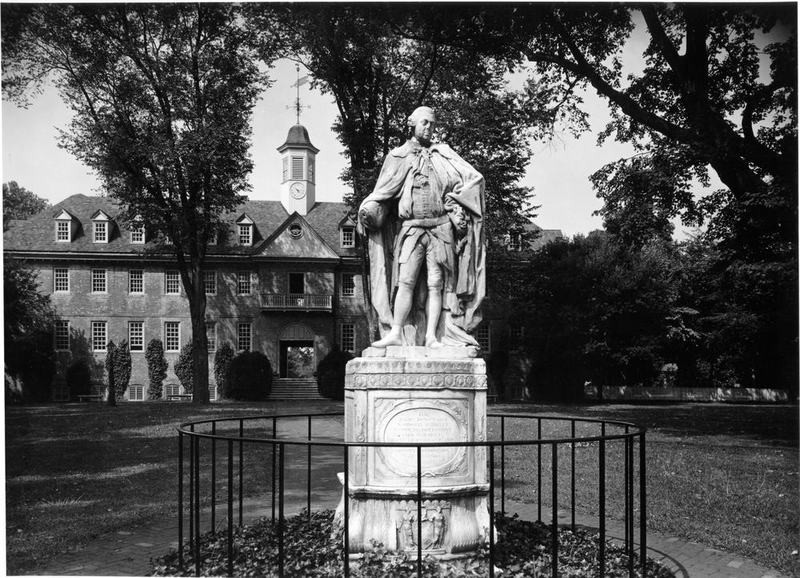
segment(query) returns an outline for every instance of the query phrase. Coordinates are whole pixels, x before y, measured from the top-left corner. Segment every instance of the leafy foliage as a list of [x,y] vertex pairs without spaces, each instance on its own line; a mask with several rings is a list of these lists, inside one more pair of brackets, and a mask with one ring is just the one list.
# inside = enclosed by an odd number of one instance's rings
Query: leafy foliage
[[179,355],[174,365],[174,371],[185,393],[189,394],[193,392],[194,380],[193,366],[194,346],[191,340],[181,348]]
[[77,359],[67,368],[65,376],[67,385],[69,389],[71,399],[76,399],[80,395],[87,395],[93,393],[91,390],[91,370],[88,362],[84,359]]
[[245,351],[236,355],[230,363],[227,382],[228,389],[224,391],[224,396],[229,399],[245,401],[258,401],[265,400],[270,394],[272,382],[272,368],[269,360],[263,353],[256,351]]
[[[342,530],[333,527],[333,511],[304,513],[285,519],[284,540],[284,575],[311,577],[342,576],[344,571],[342,557]],[[506,575],[516,577],[552,575],[551,542],[551,528],[539,522],[528,522],[498,515],[494,521],[498,532],[495,565]],[[233,575],[277,575],[279,567],[278,552],[278,524],[264,518],[254,524],[234,529]],[[568,576],[596,576],[598,571],[598,536],[583,530],[572,532],[563,528],[559,532],[559,573]],[[417,561],[405,553],[388,552],[381,544],[374,544],[372,551],[365,553],[362,560],[350,562],[351,575],[355,577],[385,576],[402,577],[418,576]],[[422,576],[456,577],[488,576],[488,546],[483,551],[463,559],[440,561],[428,556],[422,560]],[[200,570],[202,575],[228,575],[227,556],[227,532],[201,535],[199,547],[201,557]],[[177,567],[178,552],[174,551],[154,561],[152,575],[161,576],[174,575],[185,576],[194,575],[195,566],[192,549],[188,545],[184,547],[184,568]],[[628,557],[623,547],[609,543],[606,547],[605,577],[628,576]],[[668,578],[674,575],[655,561],[647,559],[647,575],[656,578]],[[636,576],[640,576],[641,562],[634,560]]]
[[107,351],[105,361],[105,365],[107,381],[107,402],[109,406],[115,406],[118,397],[117,394],[116,377],[115,368],[116,346],[113,341],[109,341],[107,345]]
[[115,390],[117,400],[121,399],[128,387],[130,381],[132,366],[132,361],[128,341],[123,339],[117,347],[113,361],[113,368],[115,376]]
[[13,219],[27,219],[28,217],[40,212],[50,206],[46,200],[39,197],[30,191],[18,185],[16,181],[11,181],[3,184],[3,231],[7,230],[9,221]]
[[345,371],[347,362],[354,358],[353,354],[347,351],[343,351],[336,346],[319,362],[317,369],[317,376],[318,392],[324,397],[336,400],[344,400]]
[[229,382],[229,376],[230,366],[235,354],[229,342],[224,342],[217,350],[215,354],[214,365],[214,375],[218,393],[223,396],[230,389]]
[[168,363],[165,358],[163,344],[160,339],[152,339],[148,344],[145,355],[148,369],[148,388],[147,395],[148,399],[161,399],[163,394],[163,383],[167,376]]

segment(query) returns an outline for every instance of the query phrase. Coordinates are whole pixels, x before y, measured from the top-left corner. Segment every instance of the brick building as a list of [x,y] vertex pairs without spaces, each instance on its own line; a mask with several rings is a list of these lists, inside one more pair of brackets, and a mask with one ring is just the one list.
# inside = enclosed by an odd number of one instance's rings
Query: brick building
[[[256,350],[267,354],[275,374],[273,397],[306,397],[317,392],[313,376],[317,364],[335,345],[359,353],[369,341],[354,221],[345,204],[316,202],[315,162],[318,151],[311,143],[306,129],[298,124],[290,129],[285,143],[278,148],[283,168],[279,201],[248,200],[230,215],[208,252],[205,276],[210,366],[215,349],[227,341],[237,351]],[[164,395],[181,393],[173,368],[180,349],[192,339],[189,309],[175,261],[147,231],[147,223],[128,229],[116,220],[118,206],[109,198],[78,194],[27,220],[13,221],[4,235],[4,253],[24,260],[37,271],[42,291],[49,294],[59,317],[53,334],[58,364],[53,389],[55,400],[69,399],[65,376],[68,366],[83,358],[91,365],[95,391],[104,391],[103,365],[108,341],[129,341],[133,365],[127,400],[147,399],[146,345],[153,339],[163,340],[169,366]],[[212,400],[217,396],[210,370]]]

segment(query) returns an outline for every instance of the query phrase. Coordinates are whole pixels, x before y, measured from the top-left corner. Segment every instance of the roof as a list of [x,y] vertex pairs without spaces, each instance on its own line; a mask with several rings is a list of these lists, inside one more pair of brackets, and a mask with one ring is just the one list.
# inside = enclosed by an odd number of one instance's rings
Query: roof
[[285,142],[277,149],[280,153],[289,148],[306,148],[316,153],[320,151],[311,144],[307,129],[303,125],[297,124],[290,128]]
[[533,223],[529,223],[524,226],[524,229],[528,232],[538,233],[537,237],[530,243],[530,250],[537,251],[547,244],[554,241],[566,238],[560,229],[544,229]]
[[[120,229],[120,224],[113,220],[120,213],[119,204],[107,197],[76,194],[26,220],[13,220],[4,235],[4,251],[101,254],[140,253],[146,247],[153,248],[154,244],[149,238],[146,246],[131,244],[128,235]],[[282,227],[290,216],[280,201],[248,200],[226,215],[227,233],[219,236],[218,244],[209,247],[208,255],[239,255],[254,254],[262,242]],[[351,248],[344,249],[340,248],[339,226],[350,210],[346,203],[317,202],[304,218],[308,225],[341,257],[357,255],[356,250]],[[55,242],[55,217],[67,210],[79,224],[71,242]],[[108,243],[94,243],[91,234],[92,217],[102,210],[112,219]],[[254,223],[253,246],[243,246],[236,244],[237,235],[236,222],[245,213]]]

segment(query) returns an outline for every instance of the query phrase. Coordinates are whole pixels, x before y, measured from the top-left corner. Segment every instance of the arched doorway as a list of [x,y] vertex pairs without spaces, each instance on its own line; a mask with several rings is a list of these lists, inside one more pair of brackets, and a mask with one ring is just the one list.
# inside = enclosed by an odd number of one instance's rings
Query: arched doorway
[[280,361],[279,374],[281,378],[311,379],[316,369],[315,335],[308,327],[302,324],[297,323],[286,326],[282,331],[279,338],[279,355]]

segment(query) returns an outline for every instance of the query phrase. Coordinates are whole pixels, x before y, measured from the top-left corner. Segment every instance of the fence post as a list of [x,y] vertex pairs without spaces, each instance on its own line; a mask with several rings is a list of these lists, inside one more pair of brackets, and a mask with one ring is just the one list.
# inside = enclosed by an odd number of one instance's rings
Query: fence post
[[646,504],[646,461],[645,438],[645,431],[643,430],[640,435],[640,454],[639,458],[640,464],[639,472],[640,496],[640,534],[641,562],[642,566],[641,571],[642,578],[646,578],[647,572],[647,527]]
[[184,460],[183,451],[183,433],[179,428],[178,443],[178,565],[179,569],[183,570],[183,521],[184,517],[183,508],[183,489],[184,479],[183,464]]
[[552,484],[551,488],[552,494],[552,550],[553,578],[558,578],[558,447],[556,443],[551,444],[552,476]]
[[228,438],[228,480],[227,484],[228,488],[228,498],[227,502],[228,510],[227,520],[228,534],[227,552],[228,564],[228,575],[233,576],[233,440]]

